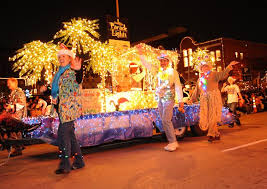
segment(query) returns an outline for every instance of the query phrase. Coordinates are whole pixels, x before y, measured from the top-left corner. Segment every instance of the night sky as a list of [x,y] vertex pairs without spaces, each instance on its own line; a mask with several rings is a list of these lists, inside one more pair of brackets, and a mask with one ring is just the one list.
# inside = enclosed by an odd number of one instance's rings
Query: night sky
[[[228,37],[236,39],[253,41],[267,44],[267,31],[266,27],[267,9],[267,1],[245,1],[239,2],[215,1],[191,1],[169,0],[160,1],[144,0],[119,0],[120,16],[128,19],[130,36],[130,41],[134,42],[160,34],[165,33],[171,28],[182,26],[188,29],[186,33],[180,35],[175,38],[169,38],[169,41],[164,41],[165,48],[170,49],[179,47],[179,40],[185,36],[190,35],[198,42],[204,41],[221,37]],[[23,47],[23,44],[36,40],[47,42],[53,39],[54,34],[63,27],[62,22],[78,17],[90,19],[100,18],[107,14],[116,16],[116,0],[76,0],[70,1],[64,0],[54,0],[55,2],[49,0],[43,1],[38,1],[34,4],[30,1],[9,1],[1,6],[1,31],[0,54],[0,77],[16,76],[11,70],[11,62],[8,61],[8,57],[14,55],[15,51]]]

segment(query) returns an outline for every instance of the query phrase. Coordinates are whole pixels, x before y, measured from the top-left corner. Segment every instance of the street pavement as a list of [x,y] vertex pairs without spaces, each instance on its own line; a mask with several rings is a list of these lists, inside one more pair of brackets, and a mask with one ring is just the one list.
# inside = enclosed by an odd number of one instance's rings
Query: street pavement
[[[162,149],[168,143],[157,136],[152,138],[129,141],[118,144],[111,144],[94,147],[82,148],[86,165],[83,169],[73,171],[69,174],[65,175],[56,175],[54,172],[58,165],[57,152],[57,147],[47,144],[38,144],[27,146],[22,156],[12,158],[4,165],[0,166],[0,189],[32,189],[55,189],[67,188],[86,189],[166,189],[259,189],[267,189],[267,112],[251,114],[241,116],[242,127],[236,126],[232,129],[225,125],[219,127],[221,134],[221,140],[208,144],[206,136],[197,137],[187,136],[181,141],[179,141],[180,146],[178,150],[174,152],[167,152]],[[5,161],[7,157],[7,151],[0,151],[0,163]]]

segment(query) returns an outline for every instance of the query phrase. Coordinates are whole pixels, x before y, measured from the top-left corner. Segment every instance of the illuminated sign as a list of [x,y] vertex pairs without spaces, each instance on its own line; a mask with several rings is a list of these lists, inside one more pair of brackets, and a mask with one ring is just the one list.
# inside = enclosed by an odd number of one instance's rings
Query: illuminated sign
[[119,39],[124,38],[128,38],[127,35],[128,35],[128,31],[126,25],[122,23],[118,20],[114,22],[109,22],[110,26],[111,35],[114,37],[121,38]]
[[109,16],[107,17],[108,29],[108,39],[126,40],[129,40],[128,31],[127,23],[127,19],[118,19],[114,17]]

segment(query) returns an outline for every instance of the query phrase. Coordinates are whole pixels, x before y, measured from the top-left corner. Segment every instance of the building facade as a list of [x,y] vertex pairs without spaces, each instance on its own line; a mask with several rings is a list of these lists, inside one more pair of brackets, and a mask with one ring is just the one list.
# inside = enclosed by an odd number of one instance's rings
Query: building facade
[[212,58],[215,71],[221,71],[233,60],[239,61],[241,63],[237,66],[235,66],[233,70],[230,74],[233,75],[242,81],[252,81],[256,79],[264,76],[267,68],[267,44],[262,44],[248,41],[244,41],[227,38],[220,38],[212,40],[199,43],[195,42],[192,37],[184,37],[180,43],[180,52],[181,56],[178,69],[181,75],[188,83],[197,81],[198,76],[198,72],[194,71],[192,66],[191,59],[192,52],[194,52],[198,47],[202,49],[208,49]]

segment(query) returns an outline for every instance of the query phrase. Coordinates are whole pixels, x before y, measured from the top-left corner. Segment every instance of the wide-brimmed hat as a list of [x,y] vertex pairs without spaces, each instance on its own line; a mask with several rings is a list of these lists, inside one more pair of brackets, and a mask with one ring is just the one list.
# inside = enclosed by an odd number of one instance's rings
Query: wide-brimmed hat
[[170,61],[169,57],[168,56],[168,55],[162,53],[161,55],[156,58],[159,60],[166,59]]
[[58,51],[57,56],[59,57],[61,55],[68,55],[73,58],[75,58],[75,54],[70,50],[63,44],[60,44],[60,48],[62,48]]

